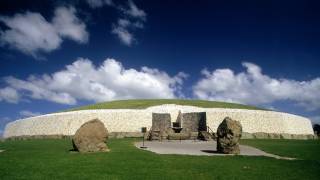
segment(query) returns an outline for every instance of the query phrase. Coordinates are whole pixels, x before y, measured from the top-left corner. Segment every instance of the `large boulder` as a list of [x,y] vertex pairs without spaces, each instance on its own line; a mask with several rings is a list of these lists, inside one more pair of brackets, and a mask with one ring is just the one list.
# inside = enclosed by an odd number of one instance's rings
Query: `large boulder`
[[108,147],[107,147],[106,143],[108,136],[108,132],[104,125],[100,120],[96,119],[89,121],[82,125],[76,132],[72,140],[74,149],[80,152],[104,152],[109,151]]
[[227,116],[219,126],[217,130],[217,151],[221,153],[228,154],[238,154],[240,153],[239,142],[240,139],[242,134],[242,127],[239,121],[232,120],[232,119],[228,117]]

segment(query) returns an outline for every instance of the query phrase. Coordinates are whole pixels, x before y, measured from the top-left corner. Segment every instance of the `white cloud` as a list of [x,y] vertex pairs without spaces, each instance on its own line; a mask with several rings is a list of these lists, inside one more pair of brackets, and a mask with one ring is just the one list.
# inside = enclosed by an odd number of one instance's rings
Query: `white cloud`
[[19,98],[18,92],[14,89],[10,87],[8,87],[0,89],[0,101],[5,101],[11,103],[16,103],[18,102],[20,97]]
[[122,18],[118,19],[118,25],[122,27],[127,27],[131,25],[131,22],[130,21],[126,19],[120,19]]
[[24,14],[17,14],[11,18],[9,17],[1,17],[0,21],[4,22],[10,29],[5,31],[1,31],[1,40],[2,44],[8,44],[12,48],[17,49],[27,54],[35,55],[38,51],[49,52],[59,47],[62,41],[62,40],[52,25],[48,22],[38,13],[27,12]]
[[12,77],[4,78],[9,87],[15,89],[25,96],[35,99],[40,99],[65,104],[75,104],[79,100],[86,100],[98,102],[119,99],[146,98],[174,98],[181,95],[180,92],[183,81],[187,75],[181,72],[174,76],[170,76],[165,72],[153,68],[143,67],[139,70],[133,69],[125,69],[121,63],[113,59],[106,59],[100,66],[95,67],[89,59],[78,58],[73,64],[66,66],[66,69],[56,72],[51,75],[45,74],[41,76],[30,76],[27,80],[23,80]]
[[128,46],[131,46],[135,41],[136,43],[136,39],[133,32],[137,29],[141,29],[144,28],[144,22],[145,24],[147,14],[141,9],[140,9],[135,5],[133,1],[129,0],[127,5],[126,7],[120,6],[118,6],[118,9],[123,13],[121,18],[119,18],[117,23],[112,24],[112,28],[111,33],[117,35],[117,36],[122,43]]
[[287,79],[280,79],[272,78],[267,75],[263,74],[260,67],[251,63],[246,62],[242,64],[246,69],[246,72],[243,72],[236,74],[230,69],[217,69],[211,72],[207,70],[202,70],[203,78],[199,80],[193,88],[193,92],[196,97],[201,99],[218,100],[243,103],[257,105],[274,103],[275,101],[288,100],[293,101],[302,106],[308,110],[313,110],[320,109],[320,78],[316,78],[309,81],[298,81]]
[[113,1],[111,0],[86,0],[86,1],[89,5],[91,8],[99,8],[105,6],[103,5],[107,5],[112,6],[113,5]]
[[72,7],[68,8],[62,7],[55,9],[55,15],[52,21],[54,27],[60,36],[63,37],[69,38],[80,43],[86,43],[88,40],[88,36],[89,36],[86,30],[86,26],[81,20],[76,17],[76,10]]
[[133,34],[128,31],[125,27],[119,26],[114,26],[112,30],[112,33],[117,35],[117,36],[123,44],[128,45],[126,46],[131,46],[135,39],[134,40]]
[[28,96],[34,99],[43,99],[63,104],[75,104],[76,100],[69,94],[68,93],[52,91],[45,86],[47,86],[49,82],[47,82],[50,77],[46,75],[43,75],[43,79],[37,79],[36,77],[32,76],[29,77],[28,80],[21,80],[13,77],[9,77],[5,78],[5,80],[9,85],[10,83],[10,88],[14,88],[18,91],[26,91],[28,94]]
[[60,47],[61,44],[64,38],[68,38],[76,41],[80,43],[85,43],[88,39],[88,35],[85,24],[78,19],[75,15],[76,12],[74,8],[59,7],[55,10],[55,14],[53,18],[53,22],[48,22],[41,14],[32,12],[27,12],[23,14],[16,14],[12,17],[0,16],[0,22],[3,22],[9,29],[4,31],[0,30],[0,38],[2,46],[7,45],[12,48],[20,51],[26,54],[38,57],[38,54],[42,52],[50,52]]
[[127,9],[123,8],[122,11],[126,14],[132,17],[137,18],[142,20],[146,20],[146,14],[143,10],[138,8],[135,3],[131,0],[129,0],[128,3],[128,7]]
[[41,113],[37,112],[32,112],[28,110],[23,110],[18,113],[23,117],[31,117],[43,115]]
[[134,43],[137,42],[134,33],[135,30],[144,28],[144,22],[145,24],[147,14],[142,9],[138,8],[136,4],[131,0],[128,0],[125,6],[113,3],[113,1],[109,0],[86,0],[86,1],[92,9],[93,8],[99,8],[104,6],[107,5],[118,10],[121,14],[121,16],[119,17],[117,22],[112,24],[111,33],[112,34],[116,35],[117,38],[125,45],[130,46]]

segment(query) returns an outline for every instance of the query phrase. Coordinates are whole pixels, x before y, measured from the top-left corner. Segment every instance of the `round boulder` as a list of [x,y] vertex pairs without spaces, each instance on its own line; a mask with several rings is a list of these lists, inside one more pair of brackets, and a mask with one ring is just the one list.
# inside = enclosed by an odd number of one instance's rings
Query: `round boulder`
[[76,132],[72,140],[73,145],[74,149],[80,152],[104,152],[109,151],[109,150],[106,144],[106,141],[108,137],[108,132],[104,125],[100,120],[96,119],[94,119],[83,124]]
[[234,120],[230,119],[232,118],[226,117],[219,126],[217,130],[217,151],[221,153],[228,154],[238,154],[240,153],[239,142],[240,139],[242,134],[242,127],[239,121]]

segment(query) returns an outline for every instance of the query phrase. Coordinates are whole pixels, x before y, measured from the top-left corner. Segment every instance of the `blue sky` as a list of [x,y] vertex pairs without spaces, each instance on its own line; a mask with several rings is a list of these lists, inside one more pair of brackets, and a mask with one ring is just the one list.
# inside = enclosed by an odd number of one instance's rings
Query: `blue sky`
[[53,112],[82,105],[119,99],[146,98],[182,98],[215,100],[236,102],[264,107],[305,116],[316,122],[320,123],[320,74],[319,67],[320,13],[317,8],[320,4],[316,1],[231,1],[226,2],[218,1],[156,1],[128,0],[121,1],[103,0],[48,1],[27,1],[2,0],[0,6],[0,132],[6,123],[20,118]]

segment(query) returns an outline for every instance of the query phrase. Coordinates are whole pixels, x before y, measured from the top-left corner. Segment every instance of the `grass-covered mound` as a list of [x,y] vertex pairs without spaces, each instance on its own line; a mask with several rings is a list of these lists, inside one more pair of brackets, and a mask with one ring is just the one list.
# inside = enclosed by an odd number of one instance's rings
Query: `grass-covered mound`
[[33,140],[0,142],[0,149],[5,149],[5,151],[0,153],[0,179],[4,180],[9,179],[108,179],[183,179],[185,180],[190,179],[194,180],[203,179],[256,179],[260,180],[267,179],[319,179],[320,173],[320,157],[319,153],[320,145],[320,140],[301,141],[297,140],[245,140],[240,142],[243,144],[249,144],[271,153],[289,157],[295,157],[300,160],[278,160],[273,158],[265,157],[227,156],[200,156],[178,155],[159,155],[151,152],[138,149],[134,147],[133,143],[137,139],[110,139],[108,145],[111,150],[109,153],[94,153],[82,154],[69,152],[72,147],[71,140]]
[[221,102],[216,101],[194,100],[171,99],[170,99],[138,99],[134,100],[122,100],[99,103],[95,104],[72,109],[66,111],[86,110],[91,109],[142,109],[150,107],[164,104],[168,104],[187,105],[200,107],[207,108],[221,108],[242,109],[262,110],[264,109],[252,106],[233,103]]

